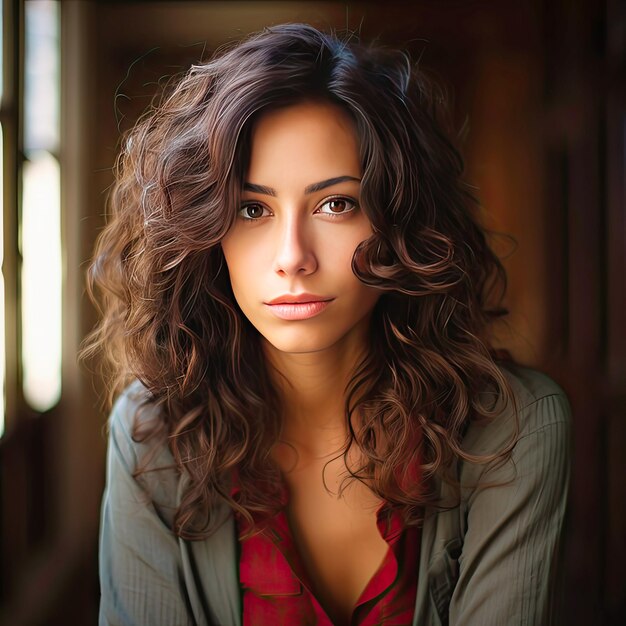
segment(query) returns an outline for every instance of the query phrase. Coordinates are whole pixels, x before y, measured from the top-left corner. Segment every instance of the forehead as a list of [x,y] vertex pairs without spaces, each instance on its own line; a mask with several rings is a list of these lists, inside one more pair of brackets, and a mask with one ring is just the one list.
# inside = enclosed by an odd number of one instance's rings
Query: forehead
[[251,150],[248,175],[251,182],[265,182],[256,177],[268,177],[284,179],[301,175],[312,180],[317,176],[360,175],[360,163],[357,134],[353,120],[347,112],[339,106],[331,103],[308,101],[262,113],[253,127],[251,137]]

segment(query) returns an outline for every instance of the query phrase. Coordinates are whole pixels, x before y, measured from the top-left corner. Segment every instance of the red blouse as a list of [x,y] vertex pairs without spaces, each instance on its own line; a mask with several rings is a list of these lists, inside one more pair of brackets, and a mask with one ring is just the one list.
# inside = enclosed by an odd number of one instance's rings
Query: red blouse
[[[332,622],[313,593],[311,584],[302,562],[283,510],[273,518],[262,532],[244,540],[240,538],[247,528],[245,520],[238,518],[237,523],[240,540],[239,578],[243,593],[243,626],[307,625],[332,626]],[[407,625],[412,623],[416,597],[420,531],[416,526],[405,527],[398,511],[383,503],[377,511],[377,525],[382,538],[388,543],[389,548],[383,562],[364,589],[353,610],[350,626]]]

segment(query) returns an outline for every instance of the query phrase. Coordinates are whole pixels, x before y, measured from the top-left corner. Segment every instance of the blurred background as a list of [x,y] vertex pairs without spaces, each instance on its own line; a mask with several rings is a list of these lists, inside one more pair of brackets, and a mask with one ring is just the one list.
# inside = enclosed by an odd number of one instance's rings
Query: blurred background
[[85,296],[84,274],[96,235],[104,223],[105,203],[120,134],[131,126],[167,78],[210,56],[217,47],[267,25],[290,21],[360,31],[362,38],[406,48],[445,84],[452,99],[455,124],[462,131],[467,177],[484,205],[486,226],[516,239],[515,247],[504,236],[495,240],[509,273],[509,323],[499,329],[500,342],[520,361],[546,371],[568,391],[574,411],[572,487],[564,541],[559,625],[622,624],[626,616],[626,356],[626,89],[626,9],[621,0],[532,0],[336,2],[199,1],[155,2],[3,0],[1,18],[0,183],[2,187],[0,331],[0,625],[95,625],[97,618],[97,529],[104,474],[106,416],[98,399],[103,385],[75,360],[81,342],[97,318]]

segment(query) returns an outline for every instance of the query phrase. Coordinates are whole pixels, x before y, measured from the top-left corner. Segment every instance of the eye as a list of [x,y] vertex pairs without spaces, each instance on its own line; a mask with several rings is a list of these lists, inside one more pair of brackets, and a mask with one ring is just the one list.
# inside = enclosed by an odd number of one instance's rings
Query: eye
[[250,203],[243,206],[239,211],[239,215],[242,219],[252,221],[260,218],[265,216],[264,212],[266,211],[265,207],[258,203]]
[[357,208],[357,204],[356,201],[345,197],[334,197],[336,198],[331,198],[323,202],[317,212],[333,216],[340,216],[350,212]]

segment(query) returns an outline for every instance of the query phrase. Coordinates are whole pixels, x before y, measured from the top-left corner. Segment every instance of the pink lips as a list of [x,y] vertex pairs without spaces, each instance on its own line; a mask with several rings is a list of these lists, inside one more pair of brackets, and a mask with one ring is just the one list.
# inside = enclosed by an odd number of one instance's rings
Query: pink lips
[[266,303],[274,315],[281,319],[288,320],[302,320],[311,318],[322,312],[331,302],[333,298],[326,298],[312,294],[288,294],[274,299]]

